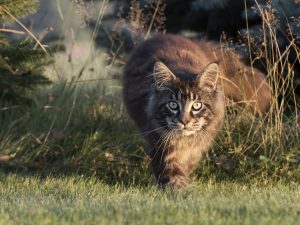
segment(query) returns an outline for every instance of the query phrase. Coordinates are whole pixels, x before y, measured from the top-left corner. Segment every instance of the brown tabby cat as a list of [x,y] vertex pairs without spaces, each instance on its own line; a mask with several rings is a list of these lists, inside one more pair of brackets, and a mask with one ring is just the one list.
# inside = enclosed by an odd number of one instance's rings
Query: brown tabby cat
[[[151,165],[158,184],[176,189],[185,187],[188,183],[190,174],[196,166],[203,154],[207,151],[218,132],[222,127],[224,119],[224,94],[238,102],[248,102],[253,112],[258,113],[265,111],[269,106],[270,89],[263,75],[255,69],[253,74],[250,69],[240,62],[236,55],[231,52],[226,52],[222,54],[220,49],[214,44],[204,41],[200,42],[199,46],[191,41],[180,36],[172,35],[157,35],[141,43],[132,53],[126,63],[124,70],[124,99],[129,114],[145,137],[148,144],[147,154],[151,157]],[[215,63],[218,60],[220,64]]]

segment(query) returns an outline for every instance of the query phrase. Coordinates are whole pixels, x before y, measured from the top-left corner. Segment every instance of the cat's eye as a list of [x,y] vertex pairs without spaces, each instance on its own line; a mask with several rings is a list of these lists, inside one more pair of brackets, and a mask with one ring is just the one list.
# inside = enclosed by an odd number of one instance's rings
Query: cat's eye
[[177,110],[178,106],[178,103],[174,101],[169,101],[168,104],[169,108],[173,110]]
[[193,104],[192,109],[198,111],[202,108],[202,103],[200,102],[196,102],[194,103]]

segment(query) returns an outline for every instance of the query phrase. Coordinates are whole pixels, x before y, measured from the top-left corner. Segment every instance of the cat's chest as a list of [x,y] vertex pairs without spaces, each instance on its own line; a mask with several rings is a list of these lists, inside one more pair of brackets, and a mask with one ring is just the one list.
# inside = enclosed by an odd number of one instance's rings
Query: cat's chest
[[207,139],[207,140],[199,136],[196,137],[190,136],[186,137],[184,137],[173,140],[171,147],[172,151],[170,151],[170,156],[169,154],[168,158],[172,158],[181,164],[185,164],[185,165],[197,163],[200,159],[204,152],[206,152],[210,142],[211,141]]

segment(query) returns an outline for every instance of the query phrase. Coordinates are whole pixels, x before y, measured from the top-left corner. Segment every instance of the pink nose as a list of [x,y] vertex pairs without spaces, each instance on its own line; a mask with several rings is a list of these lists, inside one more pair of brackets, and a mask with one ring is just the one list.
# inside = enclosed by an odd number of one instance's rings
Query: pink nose
[[190,119],[189,118],[185,118],[185,117],[181,119],[180,122],[185,125],[189,123],[190,121]]

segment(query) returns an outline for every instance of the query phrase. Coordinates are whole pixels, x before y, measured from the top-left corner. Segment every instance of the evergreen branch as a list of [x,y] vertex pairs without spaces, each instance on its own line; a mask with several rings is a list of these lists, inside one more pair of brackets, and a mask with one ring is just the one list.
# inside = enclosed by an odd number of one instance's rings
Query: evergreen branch
[[30,35],[43,50],[46,54],[47,52],[47,51],[43,45],[41,43],[29,29],[25,26],[13,15],[5,8],[1,7],[3,8],[0,8],[1,12],[2,11],[8,15],[18,24]]
[[23,17],[31,13],[37,12],[36,11],[39,5],[38,0],[1,0],[0,7],[0,20],[7,20],[11,18],[10,16],[4,15],[7,13],[2,13],[5,11],[2,9],[5,9],[12,13],[17,17]]
[[0,56],[0,67],[1,65],[0,69],[1,67],[7,69],[11,74],[16,75],[15,71],[8,65],[1,55]]
[[7,74],[7,71],[0,69],[1,76],[0,83],[0,100],[1,104],[10,103],[28,103],[32,102],[32,101],[29,94],[30,94],[37,89],[41,85],[47,85],[51,83],[48,79],[41,75],[33,71],[30,71],[26,74],[21,75],[23,76],[11,76],[9,72]]
[[2,56],[6,58],[7,59],[12,60],[14,64],[19,62],[28,61],[36,62],[38,59],[43,58],[44,55],[45,57],[45,53],[41,50],[36,50],[32,49],[32,46],[30,41],[22,41],[24,42],[11,44],[4,46],[0,45],[0,56]]
[[[16,18],[35,12],[38,5],[38,0],[0,0],[0,22],[4,22],[4,20],[11,20],[17,23],[25,31],[20,31],[4,28],[0,28],[1,33],[0,36],[0,104],[25,103],[31,103],[32,101],[31,94],[41,85],[46,85],[51,83],[51,81],[42,75],[44,66],[51,62],[44,45],[41,44],[41,41],[44,37],[51,29],[47,28],[38,38]],[[3,34],[4,32],[8,33],[12,33],[30,36],[31,38],[21,42],[15,43],[10,43]],[[35,48],[40,45],[39,49]]]

